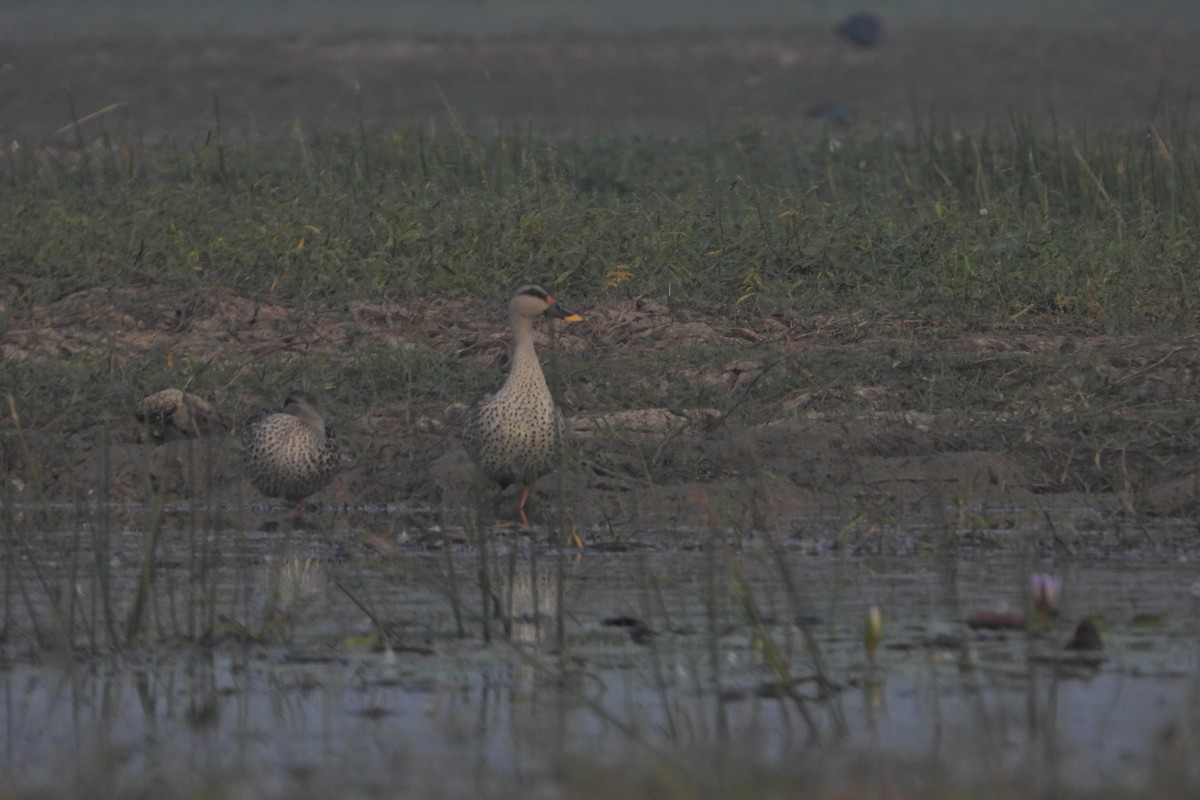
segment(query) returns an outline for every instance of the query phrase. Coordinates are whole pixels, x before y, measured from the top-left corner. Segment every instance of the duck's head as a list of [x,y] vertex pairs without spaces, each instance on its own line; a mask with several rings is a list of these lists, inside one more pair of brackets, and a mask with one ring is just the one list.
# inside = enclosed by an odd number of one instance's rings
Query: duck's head
[[539,317],[544,315],[559,319],[569,323],[581,322],[582,318],[579,314],[562,306],[554,297],[541,287],[534,285],[526,285],[517,289],[509,305],[510,316],[514,321],[521,320],[527,320],[531,322]]
[[288,394],[282,409],[282,413],[296,417],[318,430],[324,430],[325,421],[318,409],[316,400],[311,394],[303,390],[293,390]]

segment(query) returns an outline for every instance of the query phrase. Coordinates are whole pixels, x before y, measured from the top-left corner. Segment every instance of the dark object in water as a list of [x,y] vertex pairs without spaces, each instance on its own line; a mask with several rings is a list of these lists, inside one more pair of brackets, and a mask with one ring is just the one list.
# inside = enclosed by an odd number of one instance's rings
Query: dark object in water
[[992,611],[981,611],[973,614],[966,620],[967,626],[974,630],[1023,630],[1026,625],[1026,616],[1020,612]]
[[838,34],[855,44],[862,47],[873,47],[878,45],[882,37],[882,22],[876,15],[868,13],[855,13],[842,20],[835,29]]
[[647,644],[655,635],[653,629],[645,622],[635,617],[629,616],[608,617],[601,621],[601,625],[623,628],[627,630],[631,640],[636,644]]
[[1078,624],[1072,637],[1064,649],[1071,650],[1098,651],[1104,648],[1102,640],[1098,629],[1091,619],[1086,618]]

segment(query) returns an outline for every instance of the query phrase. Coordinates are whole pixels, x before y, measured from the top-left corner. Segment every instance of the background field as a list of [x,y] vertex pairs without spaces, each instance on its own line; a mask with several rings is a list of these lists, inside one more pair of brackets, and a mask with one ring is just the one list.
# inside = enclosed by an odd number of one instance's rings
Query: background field
[[970,128],[1003,127],[1011,115],[1033,114],[1047,126],[1053,116],[1064,130],[1140,127],[1166,108],[1185,107],[1200,59],[1192,45],[1196,19],[1184,3],[871,3],[885,23],[883,47],[861,50],[834,36],[832,28],[851,9],[835,3],[377,3],[19,3],[0,8],[0,41],[3,45],[0,134],[26,144],[46,141],[65,124],[117,102],[125,105],[103,118],[108,132],[139,140],[197,142],[212,129],[218,102],[224,135],[269,140],[355,129],[447,129],[453,119],[475,134],[524,129],[548,137],[657,133],[688,136],[758,128],[810,131],[824,124],[810,115],[815,108],[849,109],[865,131],[904,130],[920,120]]

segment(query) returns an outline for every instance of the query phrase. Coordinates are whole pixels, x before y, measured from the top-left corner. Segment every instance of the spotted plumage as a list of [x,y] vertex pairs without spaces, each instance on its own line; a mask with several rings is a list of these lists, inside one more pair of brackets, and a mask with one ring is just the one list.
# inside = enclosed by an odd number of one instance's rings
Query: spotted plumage
[[319,412],[314,398],[305,391],[293,391],[288,395],[281,411],[258,411],[243,422],[240,436],[245,473],[252,485],[266,496],[283,498],[294,503],[297,516],[303,511],[303,500],[330,484],[339,464],[339,445],[332,427]]
[[548,292],[538,286],[523,286],[517,290],[509,304],[509,317],[514,339],[509,375],[504,385],[497,392],[482,397],[469,409],[464,423],[463,438],[465,447],[484,475],[503,486],[515,484],[522,487],[518,503],[518,511],[522,524],[529,524],[524,509],[533,483],[551,470],[558,461],[565,424],[549,390],[534,345],[534,322],[544,315],[572,322],[581,321],[579,315],[562,307]]

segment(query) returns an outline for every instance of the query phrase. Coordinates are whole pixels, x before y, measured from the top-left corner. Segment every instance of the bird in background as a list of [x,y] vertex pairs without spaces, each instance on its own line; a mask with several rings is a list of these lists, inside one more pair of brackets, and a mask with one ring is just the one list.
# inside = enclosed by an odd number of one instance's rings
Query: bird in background
[[246,475],[254,487],[268,497],[285,499],[293,503],[296,518],[302,517],[304,500],[327,486],[332,480],[339,466],[340,454],[339,445],[333,428],[320,412],[312,395],[302,390],[293,390],[287,397],[280,411],[261,410],[247,417],[242,424],[240,432],[241,451]]

